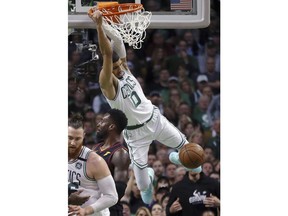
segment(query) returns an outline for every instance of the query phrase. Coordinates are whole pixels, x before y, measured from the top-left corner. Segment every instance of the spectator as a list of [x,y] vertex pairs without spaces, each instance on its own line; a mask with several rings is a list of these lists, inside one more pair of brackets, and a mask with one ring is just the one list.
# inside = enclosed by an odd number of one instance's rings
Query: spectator
[[163,216],[162,211],[163,213],[163,211],[162,207],[160,203],[156,203],[152,205],[151,211],[151,215],[154,216]]
[[189,72],[190,75],[197,73],[198,73],[199,69],[198,63],[197,59],[193,56],[189,55],[187,52],[187,45],[186,41],[182,40],[180,40],[177,45],[175,51],[176,49],[176,54],[172,56],[167,57],[166,64],[166,69],[167,67],[169,71],[172,76],[176,76],[177,75],[176,72],[179,65],[185,65],[185,67]]
[[216,215],[217,213],[216,205],[211,208],[205,207],[204,200],[211,194],[217,197],[220,197],[220,186],[218,181],[207,176],[203,173],[196,173],[188,171],[186,175],[184,176],[183,180],[178,182],[172,186],[171,195],[168,202],[166,209],[166,216],[181,214],[183,216],[202,216],[202,213],[206,210],[212,210]]
[[216,119],[213,123],[212,130],[212,136],[208,141],[207,146],[208,146],[212,148],[214,153],[215,153],[215,158],[218,160],[220,160],[220,129],[220,119]]
[[154,187],[156,191],[160,188],[170,188],[170,184],[169,179],[167,176],[160,176],[157,180],[155,187]]
[[84,126],[85,134],[84,145],[87,147],[91,149],[93,145],[94,145],[97,140],[96,136],[95,127],[93,123],[94,122],[89,121],[85,120],[87,121],[84,121]]
[[94,97],[93,100],[92,104],[94,112],[97,113],[104,113],[109,112],[107,111],[111,109],[111,108],[106,99],[103,95],[104,94],[100,93]]
[[162,162],[160,161],[162,160],[156,160],[152,165],[152,167],[154,171],[155,178],[154,179],[154,185],[155,187],[158,180],[158,178],[159,178],[165,174],[165,170]]
[[180,89],[181,89],[183,93],[187,94],[192,108],[193,107],[195,106],[195,97],[194,95],[195,89],[193,89],[188,80],[182,80],[184,81],[180,82]]
[[159,80],[153,80],[153,82],[148,83],[150,89],[154,89],[152,90],[157,91],[161,93],[163,91],[167,91],[169,86],[169,79],[170,75],[169,71],[165,68],[164,68],[159,71]]
[[163,69],[165,69],[165,61],[166,55],[165,50],[161,47],[154,49],[150,60],[148,61],[147,62],[147,75],[146,80],[148,84],[152,84],[154,82],[152,81],[159,82],[160,71]]
[[208,57],[206,60],[207,69],[205,74],[207,75],[208,79],[208,85],[212,87],[213,92],[215,95],[220,94],[220,73],[216,72],[215,69],[215,59],[211,57]]
[[220,71],[220,56],[217,52],[216,45],[213,41],[208,41],[210,42],[206,43],[206,50],[204,54],[198,56],[198,60],[200,73],[204,73],[207,72],[207,64],[206,66],[207,58],[209,57],[214,58],[215,63],[214,66],[214,70],[219,73]]
[[68,106],[73,103],[74,103],[75,98],[75,94],[77,90],[77,83],[75,79],[76,78],[69,78],[68,81]]
[[[163,196],[168,193],[169,193],[170,188],[166,187],[162,187],[158,188],[155,192],[155,202],[153,203],[157,203],[160,204]],[[153,206],[152,204],[152,210],[153,208],[154,204]]]
[[131,212],[129,203],[124,201],[120,201],[120,204],[122,204],[123,210],[123,216],[131,216]]
[[173,185],[175,182],[176,173],[175,173],[177,166],[174,164],[171,163],[167,164],[165,171],[166,175],[166,176],[169,180],[170,185]]
[[198,56],[201,51],[201,46],[197,41],[194,34],[193,34],[192,30],[186,30],[183,35],[183,39],[187,44],[187,53],[192,56]]
[[135,216],[152,216],[148,208],[143,206],[142,206],[138,208],[136,212]]
[[190,136],[188,139],[189,142],[192,143],[196,143],[203,147],[204,147],[205,143],[204,145],[203,134],[202,132],[198,130],[199,131],[194,131]]
[[160,203],[162,207],[163,211],[163,216],[166,216],[166,207],[168,203],[170,195],[170,192],[167,193],[163,195]]
[[80,113],[83,117],[85,113],[85,112],[90,106],[89,104],[85,102],[86,95],[84,91],[81,91],[77,90],[74,94],[74,100],[68,107],[68,112],[69,116],[74,113]]
[[148,166],[151,167],[153,166],[153,164],[157,159],[155,154],[153,153],[148,153]]
[[196,77],[196,91],[194,93],[194,103],[197,103],[198,102],[200,97],[202,96],[203,88],[208,85],[208,79],[207,75],[203,74],[201,74]]
[[191,117],[186,114],[181,114],[179,115],[178,126],[177,124],[178,129],[182,132],[184,132],[185,128],[185,127],[188,123],[192,122]]
[[149,95],[149,97],[153,105],[157,106],[159,109],[161,114],[164,114],[164,106],[163,101],[159,92],[157,91],[151,91]]
[[175,180],[174,184],[182,180],[185,175],[187,171],[186,170],[183,166],[180,166],[176,168],[175,173]]
[[217,171],[216,168],[216,167],[219,162],[219,160],[217,160],[215,156],[215,152],[213,150],[210,146],[205,146],[204,149],[204,159],[205,161],[209,161],[213,164],[215,171]]
[[203,173],[207,176],[211,176],[209,175],[214,171],[213,164],[209,161],[207,161],[203,163],[202,166]]
[[135,214],[139,207],[140,208],[142,206],[147,206],[142,200],[140,193],[140,191],[137,185],[133,170],[130,170],[130,174],[129,179],[127,183],[127,185],[124,196],[119,200],[121,201],[125,201],[129,203],[130,205],[131,214]]

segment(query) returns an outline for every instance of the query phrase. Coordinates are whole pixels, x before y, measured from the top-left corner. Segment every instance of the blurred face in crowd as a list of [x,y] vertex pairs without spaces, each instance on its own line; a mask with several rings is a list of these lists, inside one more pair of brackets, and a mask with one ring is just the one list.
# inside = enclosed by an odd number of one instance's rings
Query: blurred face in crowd
[[157,203],[153,205],[151,211],[152,216],[161,216],[162,210],[162,206],[159,204]]
[[82,91],[76,91],[74,97],[75,97],[75,101],[80,102],[84,102],[85,100],[85,93]]
[[210,86],[205,86],[202,91],[202,94],[205,95],[206,95],[210,98],[212,98],[213,94],[212,90]]
[[213,128],[217,134],[220,134],[220,119],[216,119],[213,124]]
[[207,70],[208,74],[209,72],[213,73],[215,70],[215,59],[210,57],[208,57],[206,62],[207,66]]
[[188,82],[190,81],[184,80],[181,82],[181,87],[182,91],[184,91],[186,93],[190,94],[192,91],[191,84]]
[[202,169],[204,174],[208,176],[213,172],[213,165],[211,163],[207,162],[206,162],[202,164]]
[[162,176],[164,171],[164,167],[161,161],[159,160],[157,160],[153,163],[152,167],[154,171],[156,176]]
[[194,131],[194,127],[192,123],[190,122],[186,124],[184,130],[184,134],[188,137],[192,136],[191,135]]
[[199,99],[198,103],[199,107],[202,111],[206,111],[208,108],[210,100],[209,100],[208,96],[202,95]]
[[160,149],[159,149],[156,154],[158,161],[159,159],[162,163],[163,164],[167,164],[165,163],[169,162],[168,154],[167,149],[162,149],[164,148]]
[[196,133],[195,131],[192,135],[191,139],[189,139],[190,142],[195,143],[196,143],[202,146],[203,140],[203,136],[202,132],[198,131]]
[[178,167],[175,172],[176,174],[175,179],[175,183],[182,180],[186,173],[186,169],[183,167]]
[[166,168],[166,176],[169,178],[174,179],[175,178],[175,174],[176,166],[175,164],[168,164]]
[[162,69],[160,72],[159,77],[160,81],[167,82],[168,82],[169,77],[170,75],[168,70],[166,69]]
[[148,166],[152,167],[154,162],[156,161],[156,155],[152,154],[148,154]]
[[213,152],[214,151],[210,148],[205,148],[204,151],[204,155],[205,161],[213,161],[215,158]]
[[84,124],[84,129],[86,134],[89,135],[93,133],[94,132],[94,128],[91,122],[87,121],[85,121]]
[[129,206],[125,204],[122,204],[123,208],[123,216],[130,216],[131,215],[131,211]]

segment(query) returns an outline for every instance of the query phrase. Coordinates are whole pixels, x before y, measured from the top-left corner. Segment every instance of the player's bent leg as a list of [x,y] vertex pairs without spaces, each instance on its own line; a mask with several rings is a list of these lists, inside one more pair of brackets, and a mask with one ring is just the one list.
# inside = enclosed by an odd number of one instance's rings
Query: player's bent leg
[[145,191],[140,191],[141,197],[144,203],[149,204],[151,204],[153,200],[153,186],[154,174],[154,170],[152,168],[148,167],[147,170],[148,168],[148,175],[150,179],[151,182],[150,183],[148,189],[144,190]]

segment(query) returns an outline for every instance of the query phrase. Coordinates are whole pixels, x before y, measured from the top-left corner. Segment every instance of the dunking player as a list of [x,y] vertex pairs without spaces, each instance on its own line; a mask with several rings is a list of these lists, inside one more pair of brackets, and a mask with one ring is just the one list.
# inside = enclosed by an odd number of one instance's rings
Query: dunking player
[[80,206],[76,205],[69,205],[69,215],[78,215],[82,216],[86,215],[101,216],[108,216],[109,212],[108,208],[116,204],[118,197],[114,181],[107,165],[103,158],[88,148],[83,145],[83,140],[85,135],[83,125],[83,119],[81,115],[75,114],[70,119],[68,123],[68,182],[78,183],[79,189],[83,189],[82,196],[90,196],[89,200]]
[[[101,12],[97,10],[90,17],[96,24],[97,31],[100,50],[103,56],[103,67],[100,73],[99,80],[100,86],[103,93],[111,107],[122,110],[126,115],[128,119],[128,125],[124,131],[124,138],[129,149],[130,158],[133,164],[133,169],[138,187],[141,192],[142,200],[149,205],[153,199],[153,188],[152,184],[154,176],[153,168],[147,168],[148,154],[149,146],[154,139],[168,146],[179,150],[184,144],[188,143],[184,135],[161,114],[158,108],[152,105],[151,101],[146,98],[140,85],[137,80],[128,69],[126,58],[126,52],[124,44],[121,37],[117,31],[103,21]],[[174,154],[168,156],[174,164],[180,164],[178,153],[174,152]],[[193,170],[195,172],[201,172],[201,166]],[[107,36],[111,39],[111,45],[109,40]],[[112,54],[114,50],[117,55]]]
[[111,109],[105,114],[102,119],[97,125],[97,137],[99,140],[103,140],[103,142],[96,144],[91,148],[106,161],[113,177],[115,182],[118,195],[119,199],[117,203],[113,206],[109,208],[110,212],[110,216],[123,216],[123,206],[119,203],[120,199],[124,196],[125,189],[127,185],[126,184],[128,180],[128,169],[130,162],[128,150],[122,143],[123,142],[121,134],[124,129],[127,125],[127,119],[125,114],[121,110],[115,109]]

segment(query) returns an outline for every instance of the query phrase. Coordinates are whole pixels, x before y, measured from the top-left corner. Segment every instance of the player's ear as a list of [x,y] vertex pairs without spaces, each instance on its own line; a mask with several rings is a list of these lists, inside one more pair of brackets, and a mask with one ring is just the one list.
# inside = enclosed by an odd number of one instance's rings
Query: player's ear
[[110,124],[109,126],[109,130],[113,130],[115,128],[115,124]]

